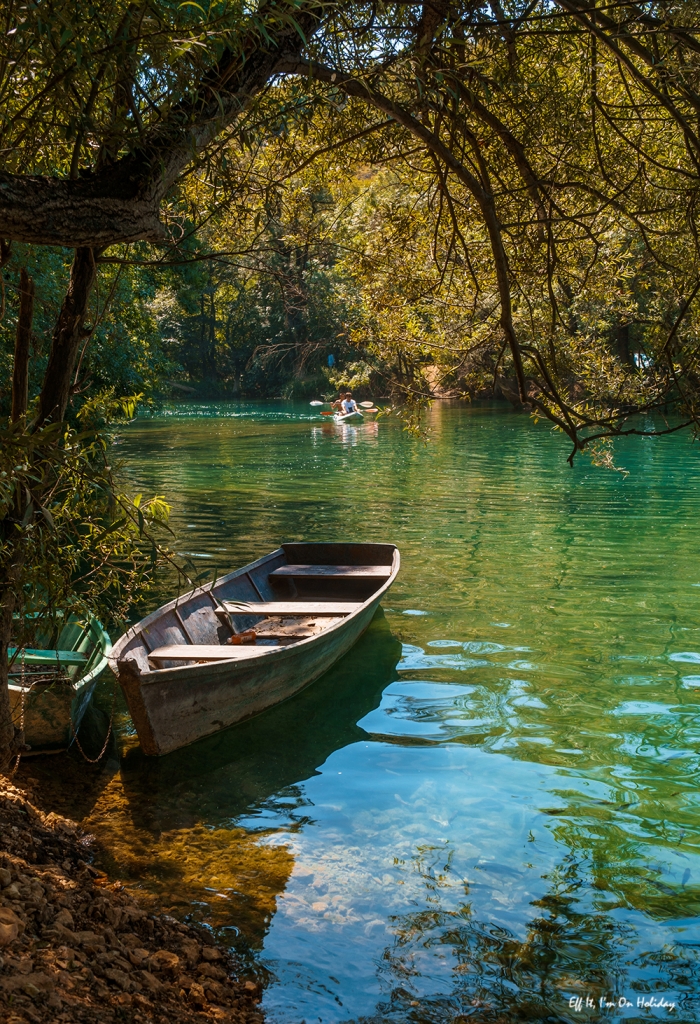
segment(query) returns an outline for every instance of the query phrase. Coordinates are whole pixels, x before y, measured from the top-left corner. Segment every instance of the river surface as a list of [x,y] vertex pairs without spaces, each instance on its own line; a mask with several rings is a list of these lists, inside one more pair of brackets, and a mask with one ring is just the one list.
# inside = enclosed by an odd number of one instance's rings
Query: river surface
[[263,1004],[271,1024],[346,1022],[700,1020],[700,447],[687,436],[625,441],[615,455],[629,476],[592,466],[584,457],[571,470],[563,436],[503,407],[436,407],[429,413],[427,445],[388,419],[355,427],[326,424],[306,405],[274,402],[215,406],[182,405],[128,427],[116,448],[134,488],[172,501],[173,549],[212,576],[251,561],[289,539],[394,541],[401,549],[402,570],[369,632],[334,670],[294,699],[252,721],[158,761],[143,758],[124,709],[119,716],[122,757],[109,780],[75,812],[106,846],[106,865],[176,914],[193,916],[217,929],[264,984]]

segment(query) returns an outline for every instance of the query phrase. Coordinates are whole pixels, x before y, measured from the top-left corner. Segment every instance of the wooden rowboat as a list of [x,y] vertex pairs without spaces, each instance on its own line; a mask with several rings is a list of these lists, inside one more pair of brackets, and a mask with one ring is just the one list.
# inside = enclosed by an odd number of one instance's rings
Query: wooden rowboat
[[88,709],[97,679],[106,668],[111,646],[110,638],[96,618],[92,616],[81,618],[71,614],[65,621],[59,616],[57,625],[47,624],[40,618],[28,623],[36,647],[18,649],[9,647],[9,693],[13,723],[18,727],[23,724],[24,739],[32,754],[58,752],[70,746]]
[[380,602],[399,571],[399,550],[391,544],[291,543],[246,566],[170,602],[132,627],[114,646],[109,662],[122,687],[144,752],[152,756],[168,753],[260,713],[293,695],[326,672],[349,649],[368,626]]

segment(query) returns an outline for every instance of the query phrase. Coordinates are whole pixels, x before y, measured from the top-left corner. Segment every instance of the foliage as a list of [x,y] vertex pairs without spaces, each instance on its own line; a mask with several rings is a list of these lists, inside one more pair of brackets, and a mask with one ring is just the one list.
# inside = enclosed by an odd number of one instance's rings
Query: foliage
[[349,362],[346,367],[335,372],[331,370],[327,370],[327,376],[330,383],[335,390],[348,389],[354,391],[368,388],[372,377],[372,367],[364,361]]
[[[68,415],[74,418],[84,401],[111,388],[116,396],[125,397],[139,391],[145,400],[170,392],[166,381],[180,372],[180,365],[174,359],[177,355],[163,341],[156,306],[156,275],[153,268],[119,264],[106,264],[101,268],[93,295],[89,319],[73,377],[73,395]],[[30,402],[38,394],[46,371],[48,352],[53,327],[58,317],[69,274],[70,252],[35,246],[17,246],[13,258],[4,271],[3,282],[6,292],[6,312],[0,323],[0,412],[8,411],[12,376],[14,343],[18,309],[19,267],[24,266],[35,283],[36,297],[30,364]],[[172,278],[178,275],[172,271],[163,276]]]
[[[504,392],[551,419],[581,448],[599,435],[634,429],[629,417],[671,404],[692,424],[698,399],[696,295],[700,272],[695,222],[700,148],[693,119],[700,106],[696,3],[632,5],[595,13],[575,1],[528,4],[513,0],[502,5],[445,3],[420,5],[323,5],[299,60],[289,59],[217,144],[193,153],[191,170],[171,191],[162,209],[170,230],[170,253],[158,255],[147,246],[113,247],[99,259],[103,296],[119,268],[122,323],[97,329],[87,351],[89,381],[119,390],[162,394],[171,378],[221,393],[301,394],[332,352],[341,363],[363,359],[395,398]],[[94,5],[95,20],[86,19],[71,0],[59,0],[47,30],[36,5],[4,36],[6,93],[10,66],[25,84],[8,99],[2,126],[6,169],[91,174],[138,148],[159,123],[184,108],[195,84],[226,54],[261,53],[283,20],[309,16],[310,6],[263,8],[253,16],[237,5]]]
[[[29,434],[22,421],[0,428],[0,577],[12,586],[15,613],[36,613],[42,620],[58,613],[93,611],[108,625],[123,626],[131,606],[144,600],[146,583],[156,563],[164,556],[155,543],[167,525],[169,506],[160,496],[143,501],[141,494],[129,499],[119,488],[108,460],[107,440],[93,431],[76,432],[62,424],[52,424]],[[20,618],[25,630],[31,628],[26,619]]]
[[[201,233],[201,245],[220,254],[210,265],[207,284],[202,290],[201,315],[182,319],[173,332],[180,340],[180,359],[194,381],[205,376],[206,364],[222,389],[234,394],[306,396],[327,383],[322,372],[331,353],[338,362],[349,353],[345,327],[348,279],[338,272],[338,243],[333,229],[345,188],[342,180],[332,192],[322,169],[310,168],[289,180],[285,188],[274,187],[279,174],[275,154],[266,147],[246,169],[257,185],[245,208],[235,205],[220,212]],[[201,205],[206,190],[201,179],[188,183],[188,198],[194,207]]]
[[[87,8],[73,0],[31,2],[6,8],[0,40],[0,258],[3,276],[0,327],[0,404],[9,405],[20,267],[28,269],[37,292],[29,398],[39,397],[37,418],[3,428],[2,623],[0,649],[0,761],[8,753],[5,649],[9,606],[34,588],[48,606],[85,604],[119,618],[155,557],[142,548],[148,522],[161,523],[164,506],[131,502],[115,490],[103,440],[74,430],[80,418],[97,426],[129,395],[157,396],[176,384],[229,393],[302,394],[324,383],[381,386],[409,417],[434,397],[499,392],[555,424],[571,440],[571,457],[588,446],[596,460],[614,468],[610,437],[700,426],[700,134],[699,0],[610,5],[578,0],[337,4],[315,0],[277,0],[260,4],[94,1]],[[680,415],[674,424],[639,417],[669,408]],[[73,426],[45,425],[66,415]]]
[[4,13],[6,27],[0,39],[0,124],[5,169],[12,172],[27,171],[36,174],[66,174],[73,178],[98,155],[98,163],[109,163],[125,152],[137,148],[149,126],[161,122],[171,110],[183,109],[192,85],[211,62],[229,48],[238,55],[250,32],[259,43],[266,36],[266,21],[274,25],[288,17],[284,10],[247,17],[242,3],[210,3],[207,12],[200,4],[166,0],[152,0],[148,4],[119,0],[92,0],[87,8],[76,0],[55,0],[49,5],[39,3],[11,4]]

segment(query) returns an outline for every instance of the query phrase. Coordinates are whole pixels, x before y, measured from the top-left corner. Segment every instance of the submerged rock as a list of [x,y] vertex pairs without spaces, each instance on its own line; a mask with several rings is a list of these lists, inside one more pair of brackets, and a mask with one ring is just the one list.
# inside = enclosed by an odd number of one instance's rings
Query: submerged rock
[[102,1022],[176,1024],[213,1021],[234,1024],[261,1024],[263,1018],[259,1006],[260,991],[256,983],[235,978],[235,965],[228,952],[215,946],[211,937],[166,915],[148,914],[124,889],[86,862],[87,842],[76,824],[53,813],[45,816],[31,804],[26,793],[0,777],[0,1019],[19,1024],[97,1024]]

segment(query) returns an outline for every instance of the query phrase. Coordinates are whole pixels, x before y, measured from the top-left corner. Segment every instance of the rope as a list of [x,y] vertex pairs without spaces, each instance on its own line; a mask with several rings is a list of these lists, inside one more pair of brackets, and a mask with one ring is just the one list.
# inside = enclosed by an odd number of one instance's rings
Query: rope
[[91,764],[95,764],[99,762],[105,754],[112,732],[116,704],[117,688],[117,680],[115,675],[113,685],[112,704],[110,716],[109,726],[103,747],[96,759],[89,758],[84,751],[81,745],[71,717],[71,731],[75,742],[79,750],[85,761]]
[[[87,756],[81,745],[71,717],[71,730],[75,743],[86,762],[94,764],[100,761],[105,754],[112,732],[116,705],[117,687],[117,680],[115,676],[113,687],[112,704],[108,731],[101,751],[97,758],[92,759]],[[20,688],[21,692],[20,719],[20,734],[23,740],[25,720],[25,648],[21,649],[21,665]],[[17,754],[14,766],[9,774],[11,779],[17,772],[21,761],[22,749]],[[33,683],[27,689],[32,690]]]

